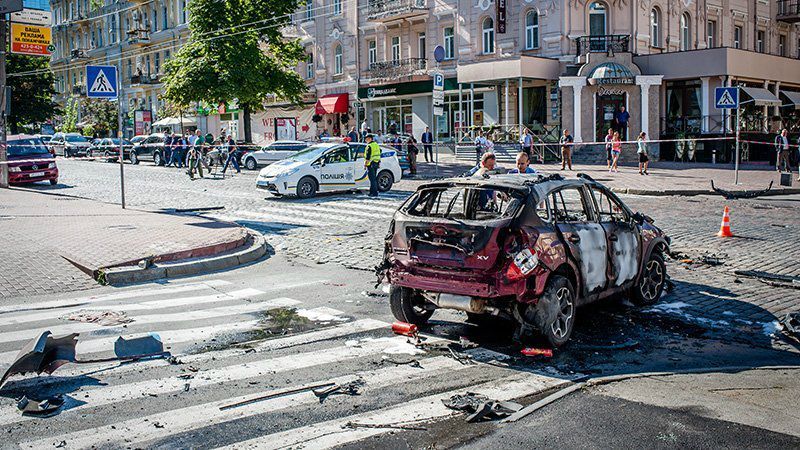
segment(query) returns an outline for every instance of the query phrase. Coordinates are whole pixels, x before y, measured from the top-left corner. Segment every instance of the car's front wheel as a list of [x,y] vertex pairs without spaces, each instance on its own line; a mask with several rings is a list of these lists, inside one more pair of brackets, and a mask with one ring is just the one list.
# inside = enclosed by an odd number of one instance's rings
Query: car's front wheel
[[433,313],[433,309],[425,309],[425,300],[419,293],[409,288],[403,287],[391,286],[389,295],[390,305],[392,313],[397,320],[418,325],[425,325]]
[[652,253],[644,266],[637,283],[631,288],[630,297],[631,302],[641,306],[650,305],[656,303],[660,297],[665,287],[667,279],[667,275],[665,263],[662,256],[657,253]]
[[153,156],[154,165],[158,166],[162,166],[164,163],[161,152],[157,151],[156,151]]
[[256,170],[257,168],[257,163],[255,159],[255,158],[250,157],[252,158],[247,158],[245,161],[245,167],[249,170]]
[[379,172],[377,180],[379,192],[386,192],[390,190],[394,182],[394,178],[391,172],[387,170]]
[[297,185],[297,196],[301,198],[309,198],[314,196],[317,190],[317,185],[316,180],[312,177],[306,176],[299,181]]

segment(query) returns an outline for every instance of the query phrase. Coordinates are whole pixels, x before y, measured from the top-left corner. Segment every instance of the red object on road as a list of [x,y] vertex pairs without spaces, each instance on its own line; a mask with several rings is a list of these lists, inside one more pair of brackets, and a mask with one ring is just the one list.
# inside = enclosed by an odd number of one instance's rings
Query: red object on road
[[396,321],[392,325],[392,331],[396,334],[412,337],[416,336],[418,333],[418,329],[417,325],[405,322]]
[[553,352],[552,349],[527,348],[526,348],[520,350],[522,354],[526,356],[538,356],[540,355],[549,358],[553,356]]

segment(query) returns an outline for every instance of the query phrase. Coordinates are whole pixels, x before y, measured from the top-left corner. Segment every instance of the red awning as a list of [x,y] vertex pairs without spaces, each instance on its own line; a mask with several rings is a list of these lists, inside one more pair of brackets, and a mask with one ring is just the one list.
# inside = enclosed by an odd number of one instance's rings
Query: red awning
[[321,115],[326,114],[347,113],[349,102],[349,96],[347,92],[342,94],[330,94],[318,99],[315,109],[316,114]]

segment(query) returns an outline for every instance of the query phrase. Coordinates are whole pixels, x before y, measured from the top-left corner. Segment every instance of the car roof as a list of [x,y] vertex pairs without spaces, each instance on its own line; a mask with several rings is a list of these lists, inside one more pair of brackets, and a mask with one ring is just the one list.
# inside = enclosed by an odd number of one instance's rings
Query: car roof
[[266,145],[266,146],[278,144],[283,145],[312,145],[304,141],[292,140],[278,140]]
[[520,191],[529,191],[536,194],[536,198],[542,198],[554,189],[565,187],[591,185],[600,185],[586,174],[580,174],[575,178],[566,179],[559,174],[546,175],[542,174],[502,174],[484,178],[470,177],[456,177],[437,180],[420,185],[418,190],[429,188],[455,186],[488,187],[502,188]]
[[9,135],[7,136],[7,140],[32,139],[38,139],[39,137],[35,135],[23,134],[17,134],[15,135]]

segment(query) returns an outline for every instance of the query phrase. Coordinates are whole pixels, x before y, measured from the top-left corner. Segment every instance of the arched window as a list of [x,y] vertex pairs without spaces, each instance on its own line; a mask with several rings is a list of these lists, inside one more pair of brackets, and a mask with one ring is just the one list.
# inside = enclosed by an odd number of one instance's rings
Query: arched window
[[685,51],[690,49],[690,37],[691,39],[690,26],[691,20],[688,13],[684,13],[681,17],[680,22],[680,50]]
[[607,9],[604,3],[594,2],[589,6],[589,32],[590,36],[603,36],[607,34],[606,30],[607,28]]
[[653,47],[661,47],[661,37],[660,33],[661,27],[661,14],[659,8],[652,8],[650,15],[650,23],[651,45]]
[[537,11],[531,10],[526,14],[525,33],[525,49],[527,50],[539,48],[539,16]]
[[341,75],[343,72],[343,56],[342,47],[340,44],[336,44],[334,48],[334,75]]
[[489,54],[494,53],[494,41],[495,35],[493,18],[488,17],[483,20],[482,26],[482,54]]

